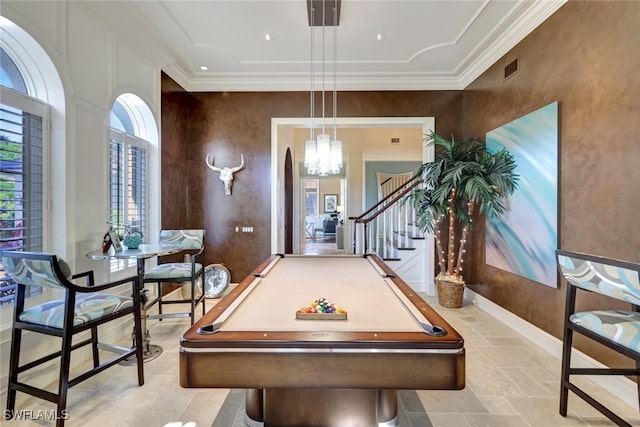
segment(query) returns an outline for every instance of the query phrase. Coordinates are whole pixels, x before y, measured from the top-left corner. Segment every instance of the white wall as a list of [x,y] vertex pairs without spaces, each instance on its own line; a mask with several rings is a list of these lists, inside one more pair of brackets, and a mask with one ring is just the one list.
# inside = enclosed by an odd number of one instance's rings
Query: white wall
[[[32,36],[43,49],[55,67],[63,86],[63,103],[54,106],[54,126],[63,130],[52,134],[51,155],[52,171],[58,180],[51,189],[50,231],[55,236],[46,249],[62,255],[77,271],[104,265],[86,258],[86,252],[98,248],[106,226],[108,207],[108,185],[107,160],[110,110],[116,98],[123,93],[134,93],[146,102],[158,125],[158,134],[160,122],[160,64],[156,63],[143,51],[136,50],[112,30],[108,28],[86,7],[76,2],[24,1],[3,0],[0,13]],[[156,196],[150,211],[153,217],[151,235],[157,235],[159,219],[159,204]],[[151,150],[151,164],[158,164],[158,145]],[[156,177],[149,180],[158,183],[158,168],[153,168]],[[148,192],[154,196],[159,194],[157,186]]]
[[[54,178],[46,182],[50,193],[48,231],[51,237],[45,250],[57,253],[68,261],[74,271],[96,270],[98,282],[107,280],[106,262],[89,260],[85,253],[99,248],[102,236],[107,228],[108,196],[108,143],[110,110],[116,98],[123,93],[133,93],[145,101],[156,122],[160,134],[160,76],[161,64],[149,56],[149,50],[136,50],[119,36],[118,32],[107,27],[84,5],[71,1],[20,1],[2,0],[0,14],[17,25],[18,29],[8,25],[2,29],[3,42],[24,30],[42,47],[43,52],[25,42],[25,48],[32,60],[40,66],[43,80],[49,86],[44,89],[47,100],[52,106],[52,122],[49,166]],[[152,141],[156,144],[150,149],[150,236],[157,236],[160,222],[159,195],[159,141]],[[2,307],[0,313],[0,393],[5,394],[12,307]],[[105,334],[121,336],[124,344],[128,343],[131,330],[127,327],[104,332]],[[43,380],[57,378],[57,371],[49,368]],[[35,346],[27,345],[31,353],[41,353],[43,340],[39,340],[37,352]],[[53,76],[56,71],[59,77],[57,85]],[[53,66],[48,70],[46,61]]]

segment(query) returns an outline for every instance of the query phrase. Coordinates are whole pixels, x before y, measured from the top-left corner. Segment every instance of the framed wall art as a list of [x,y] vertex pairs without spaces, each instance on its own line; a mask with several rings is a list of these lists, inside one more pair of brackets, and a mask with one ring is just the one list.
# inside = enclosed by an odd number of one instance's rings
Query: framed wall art
[[324,197],[324,212],[327,213],[332,213],[337,212],[338,200],[338,195],[336,194],[325,194]]
[[557,287],[558,277],[555,257],[558,241],[558,102],[554,102],[487,133],[486,138],[487,149],[495,153],[505,147],[515,158],[517,166],[515,171],[519,176],[519,186],[509,199],[507,212],[499,218],[488,218],[486,230],[486,263],[490,265],[551,287]]

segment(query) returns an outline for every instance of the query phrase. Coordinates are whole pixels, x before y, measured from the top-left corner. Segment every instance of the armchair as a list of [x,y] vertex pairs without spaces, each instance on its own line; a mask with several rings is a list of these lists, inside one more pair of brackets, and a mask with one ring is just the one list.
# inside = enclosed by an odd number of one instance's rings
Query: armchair
[[337,218],[325,218],[323,222],[323,236],[331,235],[335,235],[336,233],[336,227],[338,222]]
[[[142,386],[144,382],[140,301],[140,282],[137,276],[98,286],[93,284],[93,271],[71,276],[71,280],[86,276],[88,286],[78,285],[68,279],[62,269],[64,265],[54,254],[4,251],[0,255],[6,273],[17,283],[15,299],[9,366],[6,418],[11,418],[15,408],[17,391],[56,403],[56,427],[63,427],[65,420],[68,389],[120,362],[133,356],[137,362],[138,385]],[[99,343],[98,327],[106,323],[132,314],[135,326],[134,348],[127,348]],[[22,334],[23,330],[61,338],[60,350],[27,363],[20,364]],[[60,358],[58,387],[57,394],[21,381],[20,375],[56,358]],[[70,364],[72,351],[91,344],[93,367],[74,378],[70,378]],[[28,306],[25,300],[26,286],[36,286],[64,292],[62,298]],[[100,364],[100,350],[114,351],[118,355]],[[72,342],[73,336],[89,330],[91,336],[79,342]],[[131,297],[115,293],[119,288],[130,288]]]

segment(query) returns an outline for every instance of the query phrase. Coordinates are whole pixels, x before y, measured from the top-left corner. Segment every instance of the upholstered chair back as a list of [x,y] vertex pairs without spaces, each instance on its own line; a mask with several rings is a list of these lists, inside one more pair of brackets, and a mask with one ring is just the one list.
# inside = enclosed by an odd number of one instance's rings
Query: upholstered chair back
[[574,286],[634,304],[640,306],[640,282],[638,270],[621,264],[612,264],[610,260],[599,261],[597,257],[589,256],[582,257],[578,255],[570,256],[558,253],[558,267],[567,281]]
[[65,288],[58,277],[54,269],[54,261],[57,257],[51,254],[47,254],[24,252],[22,257],[11,256],[4,254],[1,259],[6,273],[11,276],[14,281],[21,284],[41,287],[60,288]]
[[204,243],[204,230],[200,229],[194,229],[190,230],[162,230],[160,233],[159,243],[163,245],[180,245],[183,250],[198,250],[202,248]]

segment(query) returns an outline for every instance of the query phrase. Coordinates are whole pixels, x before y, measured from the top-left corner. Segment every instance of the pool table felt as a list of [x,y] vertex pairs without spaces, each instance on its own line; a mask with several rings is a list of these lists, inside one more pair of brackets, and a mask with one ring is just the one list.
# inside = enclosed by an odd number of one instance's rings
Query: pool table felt
[[[244,299],[225,323],[222,330],[231,331],[279,330],[300,331],[343,331],[418,332],[421,330],[408,308],[412,306],[401,293],[397,294],[392,290],[394,286],[389,279],[382,277],[381,272],[371,265],[373,261],[359,257],[326,257],[310,259],[306,257],[288,257],[278,261],[268,273],[257,283],[250,296]],[[294,312],[322,296],[347,311],[349,319],[342,321],[306,320],[297,319]]]

